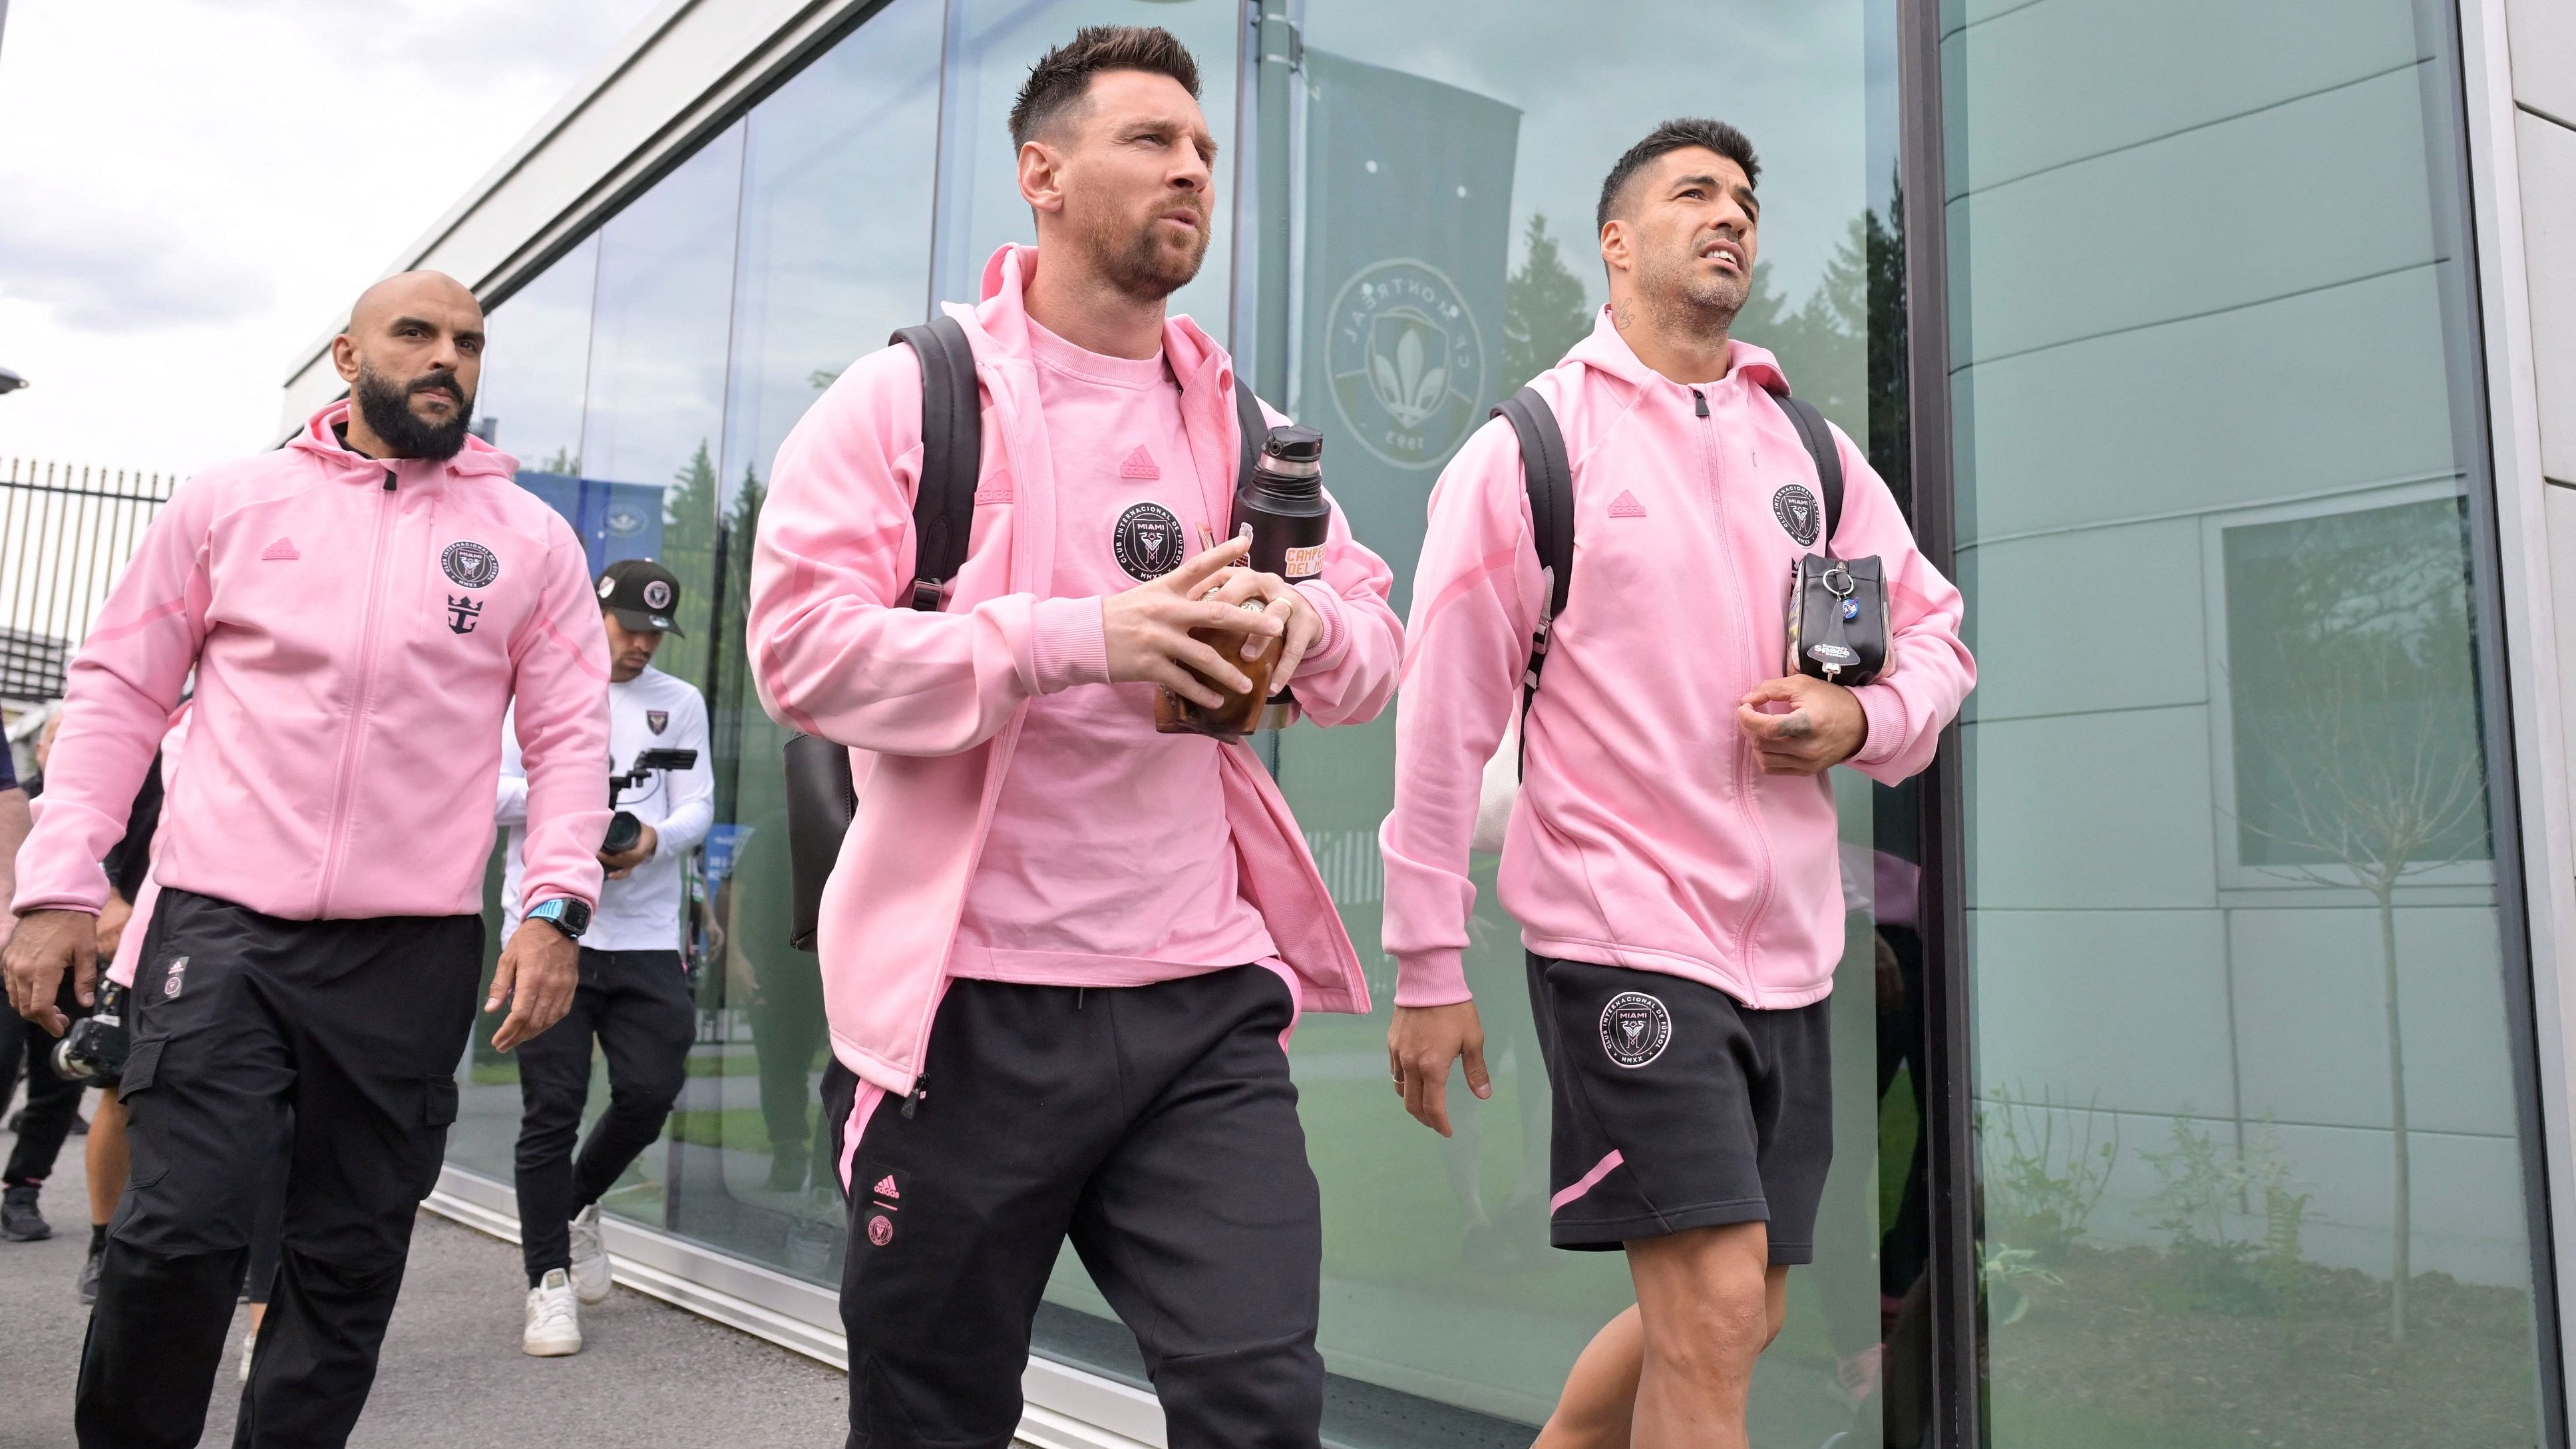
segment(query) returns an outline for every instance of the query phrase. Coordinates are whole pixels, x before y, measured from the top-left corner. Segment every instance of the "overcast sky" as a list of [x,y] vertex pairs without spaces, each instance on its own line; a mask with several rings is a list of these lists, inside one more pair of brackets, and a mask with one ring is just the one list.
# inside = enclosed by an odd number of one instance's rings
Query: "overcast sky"
[[8,0],[0,47],[0,364],[30,379],[30,388],[0,398],[0,455],[185,472],[263,446],[278,416],[283,380],[305,346],[645,16],[659,0]]

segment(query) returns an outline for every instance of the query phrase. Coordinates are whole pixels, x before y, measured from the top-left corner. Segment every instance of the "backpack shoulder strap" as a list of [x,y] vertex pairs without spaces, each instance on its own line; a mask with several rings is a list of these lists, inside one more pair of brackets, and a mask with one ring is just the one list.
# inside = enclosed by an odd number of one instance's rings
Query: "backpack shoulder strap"
[[1545,397],[1526,385],[1492,411],[1512,425],[1521,449],[1536,552],[1550,583],[1549,604],[1536,629],[1523,681],[1524,729],[1521,750],[1526,757],[1526,712],[1539,684],[1554,621],[1563,613],[1569,599],[1574,538],[1574,501],[1570,462],[1561,431]]
[[1782,390],[1772,393],[1777,404],[1792,423],[1816,468],[1822,493],[1825,518],[1823,541],[1830,554],[1842,511],[1844,481],[1839,452],[1829,425],[1813,405]]
[[943,314],[925,325],[900,328],[889,340],[911,346],[923,373],[923,461],[914,507],[916,550],[912,594],[907,607],[934,613],[941,608],[946,588],[965,563],[971,533],[974,495],[980,473],[981,436],[980,405],[972,346],[959,322]]
[[1270,426],[1260,404],[1247,379],[1238,371],[1233,389],[1238,415],[1240,439],[1238,476],[1235,483],[1238,492],[1248,484],[1268,435]]

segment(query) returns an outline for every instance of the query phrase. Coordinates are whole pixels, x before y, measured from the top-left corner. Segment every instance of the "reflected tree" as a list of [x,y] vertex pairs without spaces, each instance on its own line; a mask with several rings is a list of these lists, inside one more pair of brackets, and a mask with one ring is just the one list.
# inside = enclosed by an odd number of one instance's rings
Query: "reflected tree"
[[1582,282],[1568,266],[1543,214],[1533,214],[1524,235],[1525,259],[1521,268],[1507,279],[1499,396],[1507,396],[1554,365],[1592,329],[1592,315]]
[[2463,513],[2456,499],[2232,529],[2227,542],[2240,839],[2247,864],[2322,887],[2364,890],[2376,909],[2391,1126],[2393,1187],[2390,1338],[2405,1341],[2411,1272],[2411,1154],[2395,904],[2400,886],[2427,873],[2491,854],[2472,644]]

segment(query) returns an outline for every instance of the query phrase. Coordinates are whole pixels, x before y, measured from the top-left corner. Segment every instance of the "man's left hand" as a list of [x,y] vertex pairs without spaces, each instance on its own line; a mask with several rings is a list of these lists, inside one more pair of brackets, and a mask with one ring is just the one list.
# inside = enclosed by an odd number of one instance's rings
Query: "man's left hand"
[[[1306,595],[1278,575],[1237,567],[1224,570],[1211,579],[1201,597],[1236,606],[1255,600],[1263,601],[1267,613],[1283,623],[1282,651],[1269,680],[1269,692],[1274,696],[1286,688],[1302,660],[1323,634],[1323,621]],[[1246,661],[1256,657],[1270,641],[1266,635],[1247,635],[1242,656]]]
[[[1867,741],[1867,718],[1851,689],[1802,674],[1767,681],[1741,699],[1737,720],[1765,774],[1813,776],[1854,756]],[[1765,706],[1787,705],[1777,712],[1766,711]]]
[[658,836],[654,826],[642,825],[637,842],[624,852],[611,853],[604,850],[598,853],[598,859],[605,870],[607,879],[622,879],[627,877],[636,866],[650,859],[657,848]]
[[546,921],[524,920],[509,941],[498,963],[492,988],[483,1009],[487,1013],[498,1010],[506,999],[511,1010],[492,1038],[493,1049],[505,1052],[551,1027],[567,1013],[578,984],[578,943]]

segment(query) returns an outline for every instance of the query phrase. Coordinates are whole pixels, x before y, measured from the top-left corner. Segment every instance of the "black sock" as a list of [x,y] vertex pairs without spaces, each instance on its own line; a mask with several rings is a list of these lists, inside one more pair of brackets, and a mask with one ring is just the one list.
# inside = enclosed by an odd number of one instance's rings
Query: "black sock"
[[105,1246],[108,1230],[108,1224],[94,1224],[92,1227],[89,1251],[93,1254],[101,1253]]

